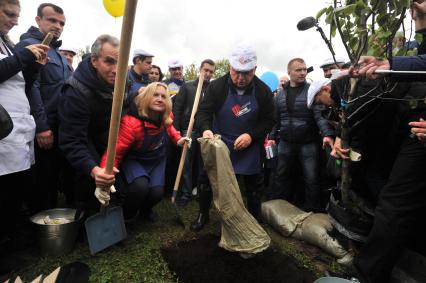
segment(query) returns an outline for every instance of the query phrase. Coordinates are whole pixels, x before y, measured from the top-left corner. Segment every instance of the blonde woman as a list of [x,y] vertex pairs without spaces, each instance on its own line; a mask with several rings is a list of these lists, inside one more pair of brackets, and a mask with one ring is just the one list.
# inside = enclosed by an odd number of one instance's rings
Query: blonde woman
[[[119,168],[123,177],[123,184],[117,187],[124,199],[123,207],[125,219],[131,219],[137,216],[139,209],[143,216],[154,222],[158,219],[151,209],[161,200],[164,192],[164,180],[166,160],[166,144],[169,136],[171,141],[179,146],[183,146],[184,142],[189,139],[183,138],[177,130],[172,126],[171,112],[172,104],[166,84],[155,82],[150,84],[139,93],[134,100],[137,107],[138,113],[133,115],[126,115],[122,118],[117,142],[116,155],[114,163],[115,167]],[[106,156],[105,152],[101,162],[101,167],[105,167]]]

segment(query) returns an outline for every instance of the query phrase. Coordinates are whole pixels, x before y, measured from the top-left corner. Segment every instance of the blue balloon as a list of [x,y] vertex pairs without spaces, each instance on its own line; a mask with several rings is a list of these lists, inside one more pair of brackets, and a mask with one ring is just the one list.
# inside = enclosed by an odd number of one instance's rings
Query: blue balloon
[[260,78],[266,85],[268,85],[271,91],[275,91],[277,89],[279,84],[279,80],[276,74],[270,71],[267,71],[262,74]]

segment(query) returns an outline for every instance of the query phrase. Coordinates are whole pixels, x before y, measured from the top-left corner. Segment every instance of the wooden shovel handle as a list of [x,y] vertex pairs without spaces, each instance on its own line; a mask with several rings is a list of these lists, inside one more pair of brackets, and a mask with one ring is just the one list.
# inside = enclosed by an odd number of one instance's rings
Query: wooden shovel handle
[[126,84],[127,70],[128,63],[131,43],[136,10],[137,0],[127,0],[125,6],[125,10],[121,32],[119,54],[117,70],[113,96],[112,109],[109,132],[106,163],[106,173],[112,174],[116,150],[116,145],[120,122],[122,107]]
[[[188,127],[186,137],[190,138],[191,137],[195,119],[195,115],[198,109],[198,107],[201,95],[203,83],[204,83],[204,75],[202,71],[200,71],[200,74],[198,83],[195,97]],[[179,187],[181,177],[186,156],[188,149],[188,142],[185,142],[183,148],[179,164],[174,186],[173,191],[172,200],[171,198],[172,203],[175,203],[176,198],[178,189]]]

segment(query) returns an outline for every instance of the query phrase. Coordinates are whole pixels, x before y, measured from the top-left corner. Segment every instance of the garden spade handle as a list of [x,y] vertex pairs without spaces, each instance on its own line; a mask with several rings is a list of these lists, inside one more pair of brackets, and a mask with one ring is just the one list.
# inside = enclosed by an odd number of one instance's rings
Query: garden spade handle
[[[189,139],[192,135],[192,130],[194,125],[195,115],[197,111],[199,102],[201,95],[202,88],[204,80],[204,75],[202,71],[200,71],[200,74],[198,83],[191,114],[189,123],[186,135]],[[188,143],[189,142],[185,141],[182,152],[180,160],[176,178],[173,190],[172,199],[171,198],[172,203],[175,203],[176,198],[178,189],[179,186],[185,160],[188,149]]]
[[105,172],[112,175],[116,149],[116,145],[123,102],[126,84],[127,68],[129,56],[135,16],[137,3],[137,0],[127,0],[125,4],[125,9],[121,33],[118,63],[113,98],[108,141]]

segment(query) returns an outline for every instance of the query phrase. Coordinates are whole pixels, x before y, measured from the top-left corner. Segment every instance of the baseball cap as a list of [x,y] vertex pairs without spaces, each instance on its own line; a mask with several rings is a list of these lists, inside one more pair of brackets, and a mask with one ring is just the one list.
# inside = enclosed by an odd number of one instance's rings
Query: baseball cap
[[248,45],[239,45],[232,51],[230,55],[229,60],[231,67],[237,71],[243,71],[243,72],[252,70],[253,69],[257,66],[257,57],[256,52],[252,46]]
[[181,60],[179,59],[171,59],[173,60],[169,60],[168,63],[168,68],[174,68],[183,67],[183,64]]
[[330,57],[324,60],[323,61],[320,66],[320,68],[322,68],[328,65],[332,65],[336,63],[339,64],[343,64],[345,63],[345,59],[343,57],[339,57],[338,56],[334,57],[336,58],[336,62],[334,62],[333,57]]
[[77,50],[75,48],[68,46],[61,46],[60,48],[59,46],[59,51],[68,51],[74,53],[75,56],[77,54]]
[[314,101],[315,96],[316,96],[323,86],[325,86],[331,83],[332,82],[330,79],[326,78],[322,78],[318,80],[313,82],[309,87],[307,97],[307,105],[310,109]]
[[133,52],[133,58],[137,57],[138,56],[153,57],[154,57],[154,55],[142,49],[135,49]]

